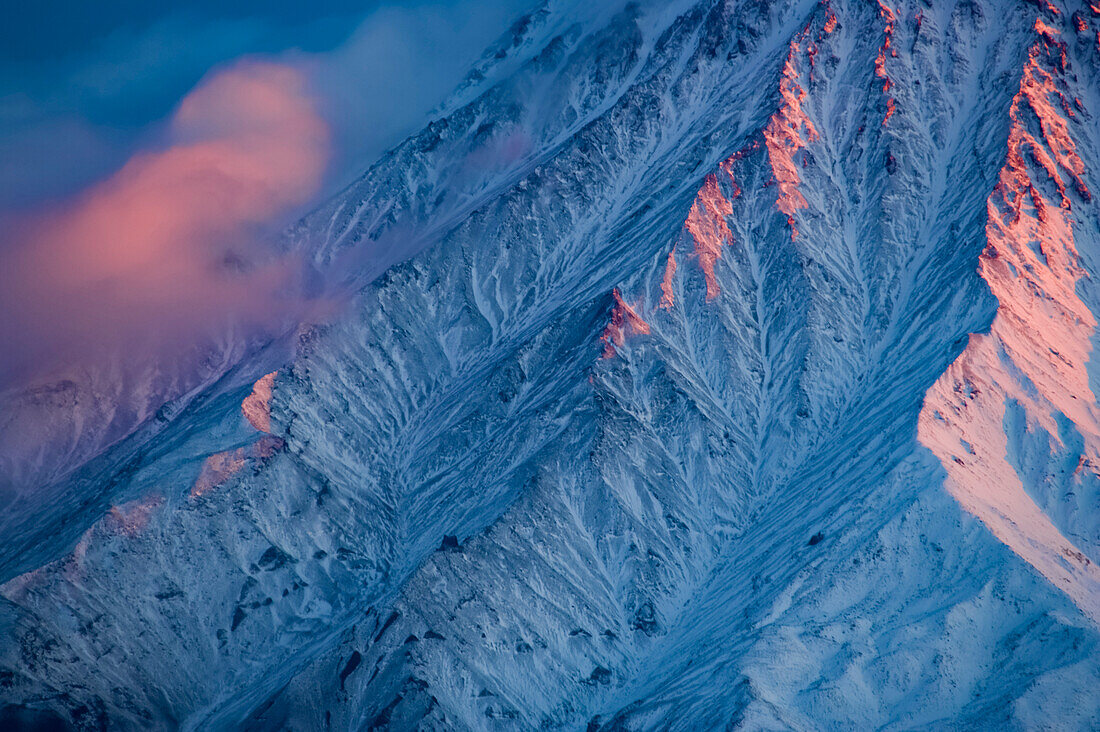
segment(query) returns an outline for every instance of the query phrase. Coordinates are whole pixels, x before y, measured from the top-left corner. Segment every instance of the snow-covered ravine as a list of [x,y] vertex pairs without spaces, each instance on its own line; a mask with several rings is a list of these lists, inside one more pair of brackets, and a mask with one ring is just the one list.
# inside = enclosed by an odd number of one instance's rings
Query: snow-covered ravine
[[1098,11],[1079,3],[686,0],[676,3],[547,5],[491,48],[442,116],[292,230],[285,243],[322,266],[348,266],[375,250],[418,251],[364,288],[343,317],[296,333],[293,358],[244,360],[227,380],[73,470],[61,521],[35,528],[33,515],[19,515],[34,557],[4,556],[1,566],[21,568],[0,587],[0,722],[41,718],[85,729],[573,729],[1094,728],[1100,724],[1100,627],[1097,623],[1097,423],[1092,361],[1100,235],[1092,177],[1100,164]]

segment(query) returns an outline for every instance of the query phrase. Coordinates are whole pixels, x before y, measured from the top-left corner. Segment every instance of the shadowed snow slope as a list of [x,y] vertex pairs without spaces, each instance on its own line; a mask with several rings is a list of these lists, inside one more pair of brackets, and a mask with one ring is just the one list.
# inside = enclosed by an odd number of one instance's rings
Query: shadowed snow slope
[[371,261],[382,270],[336,322],[298,331],[291,361],[250,355],[213,387],[69,472],[64,515],[5,541],[0,606],[0,721],[47,714],[83,729],[533,729],[1096,728],[1100,713],[1100,419],[1091,350],[1100,305],[1097,182],[1100,159],[1100,10],[1070,2],[686,1],[584,9],[549,6],[524,19],[486,55],[440,117],[288,234],[285,244],[322,267]]

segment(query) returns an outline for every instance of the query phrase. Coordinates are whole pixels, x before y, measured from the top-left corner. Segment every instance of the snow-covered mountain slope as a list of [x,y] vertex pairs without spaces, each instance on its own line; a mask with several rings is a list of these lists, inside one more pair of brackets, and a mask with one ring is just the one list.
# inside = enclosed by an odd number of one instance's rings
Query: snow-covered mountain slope
[[1100,167],[1100,8],[1070,3],[726,2],[544,9],[521,22],[483,60],[441,118],[376,164],[363,179],[293,229],[285,242],[323,267],[354,268],[353,283],[383,269],[334,323],[300,330],[289,363],[245,359],[234,372],[259,378],[251,388],[231,377],[77,468],[64,491],[98,498],[66,509],[63,526],[23,534],[30,556],[3,556],[0,719],[60,719],[81,728],[430,729],[970,728],[1092,728],[1100,724],[1100,615],[1096,393],[1090,357],[1099,301],[1091,280],[1100,256],[1095,173]]

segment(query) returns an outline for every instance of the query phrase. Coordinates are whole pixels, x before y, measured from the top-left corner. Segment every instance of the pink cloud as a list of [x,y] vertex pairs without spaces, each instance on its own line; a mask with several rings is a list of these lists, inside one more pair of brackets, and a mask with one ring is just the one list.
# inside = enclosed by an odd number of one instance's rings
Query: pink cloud
[[300,292],[302,267],[290,258],[276,255],[262,244],[262,233],[317,195],[329,155],[329,131],[309,95],[304,76],[292,67],[247,60],[208,77],[181,102],[170,122],[167,146],[133,156],[118,172],[61,206],[36,213],[18,225],[15,243],[0,254],[0,337],[10,355],[0,358],[0,377],[40,374],[47,364],[66,363],[88,357],[89,350],[136,344],[164,356],[164,347],[186,347],[225,328],[269,328],[299,313],[304,302]]

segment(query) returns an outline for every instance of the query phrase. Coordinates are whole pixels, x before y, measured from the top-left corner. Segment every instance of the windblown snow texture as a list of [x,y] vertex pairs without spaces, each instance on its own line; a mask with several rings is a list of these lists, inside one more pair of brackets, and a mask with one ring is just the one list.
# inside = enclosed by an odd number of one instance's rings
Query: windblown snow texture
[[[24,453],[4,466],[58,501],[38,513],[15,501],[5,510],[0,595],[0,720],[114,729],[563,729],[1096,728],[1100,723],[1100,422],[1092,349],[1099,310],[1100,7],[1071,1],[709,0],[701,3],[549,6],[522,19],[480,62],[434,123],[380,160],[363,178],[292,229],[284,243],[322,267],[366,251],[419,253],[386,269],[336,322],[298,331],[289,363],[256,351],[217,371],[223,377],[108,441],[92,415],[62,423],[68,453]],[[63,400],[65,389],[22,397]]]

